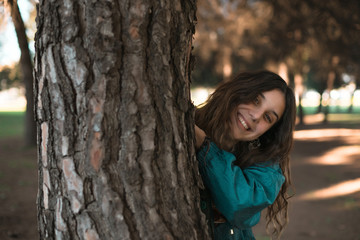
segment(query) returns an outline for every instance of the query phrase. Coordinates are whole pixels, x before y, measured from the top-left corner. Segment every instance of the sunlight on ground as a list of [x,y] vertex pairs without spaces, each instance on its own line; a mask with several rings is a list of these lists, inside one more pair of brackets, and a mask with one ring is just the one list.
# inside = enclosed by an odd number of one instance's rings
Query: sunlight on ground
[[357,178],[357,179],[345,181],[341,183],[322,189],[310,192],[302,195],[298,197],[298,199],[303,200],[316,200],[325,199],[342,196],[354,193],[360,191],[360,178]]
[[323,156],[309,161],[310,163],[322,165],[333,165],[346,164],[350,164],[354,163],[357,159],[353,156],[356,155],[356,154],[360,156],[360,146],[342,146],[333,149],[329,151]]
[[[318,114],[305,115],[303,119],[304,123],[307,124],[313,124],[320,123],[324,121],[324,114],[322,113],[316,113]],[[298,124],[300,119],[299,118],[297,115],[296,120],[296,124]]]
[[356,136],[356,135],[360,137],[360,129],[347,129],[336,128],[332,129],[324,129],[304,130],[300,130],[295,132],[294,134],[294,138],[296,139],[309,140],[309,139],[322,141],[323,140],[319,138],[330,137],[339,137]]
[[[319,141],[326,141],[330,138],[338,139],[340,141],[344,141],[344,144],[348,144],[345,141],[345,137],[352,137],[350,142],[354,142],[354,144],[335,147],[326,152],[319,157],[310,158],[307,163],[318,165],[353,165],[360,157],[360,129],[347,129],[336,128],[332,129],[316,129],[295,131],[294,135],[295,139],[302,140]],[[344,181],[340,183],[321,189],[309,192],[299,196],[298,200],[318,200],[331,198],[348,195],[360,191],[360,178],[356,178],[358,179]]]

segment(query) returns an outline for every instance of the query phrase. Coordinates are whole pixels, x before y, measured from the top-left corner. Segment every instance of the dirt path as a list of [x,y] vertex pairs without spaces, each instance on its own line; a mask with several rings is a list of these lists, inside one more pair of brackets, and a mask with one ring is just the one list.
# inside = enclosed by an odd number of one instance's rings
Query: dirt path
[[[314,125],[309,128],[296,131],[295,136],[296,140],[294,150],[292,156],[292,172],[296,195],[291,199],[289,215],[290,215],[290,222],[281,239],[290,240],[306,240],[310,239],[323,240],[360,240],[360,123],[357,130],[355,125],[346,125],[342,124],[325,126],[319,125]],[[259,239],[270,239],[265,237],[264,224],[264,220],[254,229]]]
[[[293,179],[297,194],[291,199],[290,216],[290,222],[281,240],[360,240],[360,126],[342,124],[325,126],[319,125],[314,125],[295,132],[296,139],[292,162]],[[38,239],[37,235],[36,216],[37,173],[36,158],[36,149],[24,149],[19,139],[0,140],[0,239],[5,240],[17,239],[32,240]],[[265,234],[264,220],[254,229],[258,240],[270,239]]]
[[35,148],[27,149],[22,146],[22,142],[18,139],[8,139],[4,140],[0,140],[0,240],[16,239],[33,240],[38,239],[37,230],[36,205],[37,183],[37,167],[36,150]]

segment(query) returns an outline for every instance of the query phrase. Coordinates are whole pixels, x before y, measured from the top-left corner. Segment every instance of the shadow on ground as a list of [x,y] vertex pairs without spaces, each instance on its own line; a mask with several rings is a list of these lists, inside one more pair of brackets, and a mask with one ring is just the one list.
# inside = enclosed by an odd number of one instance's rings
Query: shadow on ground
[[[299,127],[295,133],[295,144],[292,156],[292,168],[293,180],[296,191],[296,195],[290,200],[290,222],[281,239],[290,240],[306,240],[310,239],[323,240],[360,240],[360,229],[359,225],[360,213],[360,124],[353,124],[339,123],[324,125],[318,124]],[[0,140],[0,239],[4,240],[17,239],[33,240],[38,239],[37,231],[36,206],[37,180],[36,148],[27,149],[22,147],[22,142],[18,138]],[[271,239],[266,236],[264,218],[253,230],[258,240]]]

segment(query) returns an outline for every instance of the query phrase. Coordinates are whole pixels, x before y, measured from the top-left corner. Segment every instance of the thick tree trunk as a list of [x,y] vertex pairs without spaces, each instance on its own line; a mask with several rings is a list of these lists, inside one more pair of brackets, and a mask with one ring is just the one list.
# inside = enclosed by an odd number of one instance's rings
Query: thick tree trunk
[[26,146],[36,145],[36,124],[34,120],[34,104],[33,81],[33,65],[31,59],[30,52],[27,39],[25,26],[23,21],[18,7],[17,0],[8,0],[9,5],[12,19],[15,29],[21,54],[20,63],[23,81],[25,86],[26,96],[27,106],[26,104],[25,125],[25,134],[24,138]]
[[194,0],[169,0],[159,1],[139,0],[117,1],[68,1],[40,1],[38,7],[35,67],[36,84],[35,82],[39,152],[39,184],[38,207],[40,239],[207,239],[207,230],[204,217],[200,210],[198,190],[201,180],[198,173],[193,144],[193,109],[190,99],[188,75],[196,8]]

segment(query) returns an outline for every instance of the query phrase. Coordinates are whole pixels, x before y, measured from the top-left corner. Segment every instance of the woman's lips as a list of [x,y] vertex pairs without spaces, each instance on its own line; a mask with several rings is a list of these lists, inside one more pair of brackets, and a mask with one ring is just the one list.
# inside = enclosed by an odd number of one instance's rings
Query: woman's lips
[[238,114],[238,119],[242,126],[247,130],[249,130],[249,127],[245,120],[239,112]]

